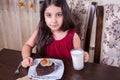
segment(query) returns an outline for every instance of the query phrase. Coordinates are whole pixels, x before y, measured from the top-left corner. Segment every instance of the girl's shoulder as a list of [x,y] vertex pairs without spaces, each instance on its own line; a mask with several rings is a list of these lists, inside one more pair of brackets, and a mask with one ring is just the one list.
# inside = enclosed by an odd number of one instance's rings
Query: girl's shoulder
[[66,38],[73,39],[73,37],[76,32],[76,30],[75,29],[72,29],[68,30],[68,32],[66,36]]
[[74,29],[70,29],[68,32],[68,34],[75,34],[76,32],[76,30]]
[[79,37],[79,36],[77,32],[75,29],[71,29],[70,31],[69,29],[67,36],[73,39],[73,36],[74,38]]

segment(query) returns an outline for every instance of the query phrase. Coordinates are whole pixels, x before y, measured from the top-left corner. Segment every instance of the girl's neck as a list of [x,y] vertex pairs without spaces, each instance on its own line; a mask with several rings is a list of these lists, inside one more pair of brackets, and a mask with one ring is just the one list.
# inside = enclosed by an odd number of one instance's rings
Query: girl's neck
[[60,40],[64,38],[67,34],[68,30],[66,31],[55,31],[53,32],[53,36],[55,40]]

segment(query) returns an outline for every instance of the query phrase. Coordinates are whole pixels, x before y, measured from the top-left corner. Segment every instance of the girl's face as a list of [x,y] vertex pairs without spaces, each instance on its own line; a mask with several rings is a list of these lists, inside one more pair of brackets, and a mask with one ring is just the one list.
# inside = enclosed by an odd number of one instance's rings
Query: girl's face
[[44,14],[45,20],[45,21],[47,25],[51,30],[52,31],[56,31],[60,30],[61,27],[63,23],[63,15],[62,11],[60,7],[56,7],[55,5],[51,5],[47,7]]

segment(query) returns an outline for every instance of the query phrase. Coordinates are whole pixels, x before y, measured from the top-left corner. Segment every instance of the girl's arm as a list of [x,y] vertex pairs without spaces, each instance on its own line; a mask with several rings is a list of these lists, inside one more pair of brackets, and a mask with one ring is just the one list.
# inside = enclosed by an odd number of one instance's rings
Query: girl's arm
[[38,30],[38,28],[36,28],[31,37],[27,40],[23,46],[22,51],[22,58],[24,59],[28,57],[30,57],[31,51],[32,53],[32,48],[33,48],[35,44],[35,40],[37,36]]
[[[75,33],[73,39],[73,45],[74,49],[80,49],[81,47],[80,43],[81,45],[81,41],[77,33]],[[88,52],[84,52],[84,62],[88,62],[89,58],[89,56]]]
[[22,51],[22,58],[23,58],[22,62],[21,62],[23,67],[25,68],[32,65],[33,61],[34,60],[30,57],[32,50],[33,46],[34,48],[36,38],[37,37],[38,29],[39,28],[36,28],[32,35],[28,40],[23,46]]
[[73,39],[73,45],[74,49],[80,49],[81,47],[80,43],[81,45],[81,41],[77,33],[75,33]]

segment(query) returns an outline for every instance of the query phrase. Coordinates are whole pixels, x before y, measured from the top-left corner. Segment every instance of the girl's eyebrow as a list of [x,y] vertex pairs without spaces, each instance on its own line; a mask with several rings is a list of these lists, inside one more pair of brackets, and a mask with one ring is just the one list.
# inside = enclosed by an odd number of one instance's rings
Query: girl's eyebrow
[[[55,12],[58,13],[62,13],[62,11],[57,11],[59,12]],[[52,13],[48,11],[47,11],[44,13]]]
[[56,12],[59,13],[63,13],[61,12]]
[[[51,14],[51,12],[45,12],[45,14]],[[62,14],[62,12],[58,12],[55,14]]]
[[45,14],[50,14],[50,12],[45,12]]

